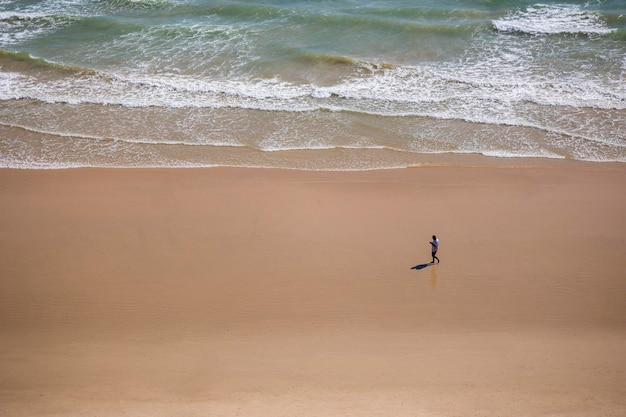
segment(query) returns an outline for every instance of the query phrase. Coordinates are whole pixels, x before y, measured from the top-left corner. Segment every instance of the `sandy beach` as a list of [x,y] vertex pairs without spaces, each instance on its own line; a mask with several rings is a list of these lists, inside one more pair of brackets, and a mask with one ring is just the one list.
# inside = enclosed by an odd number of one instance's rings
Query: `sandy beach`
[[[311,172],[265,169],[136,169],[0,170],[0,416],[157,416],[626,416],[626,165],[563,161],[526,166],[447,166],[360,172]],[[411,267],[431,262],[429,241],[434,233],[440,238],[439,264],[416,270]]]

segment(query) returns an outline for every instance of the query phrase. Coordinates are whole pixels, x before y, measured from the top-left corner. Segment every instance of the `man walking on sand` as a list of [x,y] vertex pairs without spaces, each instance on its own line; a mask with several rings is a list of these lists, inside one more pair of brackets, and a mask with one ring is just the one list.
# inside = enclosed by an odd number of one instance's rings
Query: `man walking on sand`
[[432,262],[430,263],[435,263],[435,261],[436,259],[438,264],[440,261],[436,254],[438,250],[439,244],[439,239],[434,235],[432,236],[432,240],[430,243],[432,247]]

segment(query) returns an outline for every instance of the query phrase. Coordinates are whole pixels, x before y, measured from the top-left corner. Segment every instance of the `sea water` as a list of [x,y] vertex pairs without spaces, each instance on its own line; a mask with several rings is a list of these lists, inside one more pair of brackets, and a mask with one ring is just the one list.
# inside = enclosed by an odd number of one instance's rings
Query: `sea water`
[[416,166],[431,154],[481,154],[495,157],[546,158],[626,162],[626,1],[622,0],[331,0],[0,0],[0,168],[248,166],[324,170],[361,170]]

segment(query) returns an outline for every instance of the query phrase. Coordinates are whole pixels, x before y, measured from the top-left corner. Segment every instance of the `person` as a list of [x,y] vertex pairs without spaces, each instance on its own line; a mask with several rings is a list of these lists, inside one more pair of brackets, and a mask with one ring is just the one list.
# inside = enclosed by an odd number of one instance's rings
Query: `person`
[[440,261],[436,254],[438,250],[439,244],[439,240],[434,234],[432,237],[432,241],[430,242],[432,249],[432,262],[430,263],[435,263],[435,261],[436,259],[438,264]]

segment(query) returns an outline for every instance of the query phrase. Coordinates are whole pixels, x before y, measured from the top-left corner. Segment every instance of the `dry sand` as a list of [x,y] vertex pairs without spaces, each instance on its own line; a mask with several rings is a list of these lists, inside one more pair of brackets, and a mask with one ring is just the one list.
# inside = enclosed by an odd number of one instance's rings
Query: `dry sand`
[[[241,169],[167,170],[82,170],[34,171],[0,170],[0,416],[509,416],[626,416],[626,166],[567,162],[529,167],[435,167],[373,172],[333,173]],[[431,234],[439,235],[441,264],[414,271],[411,266],[429,262]]]

